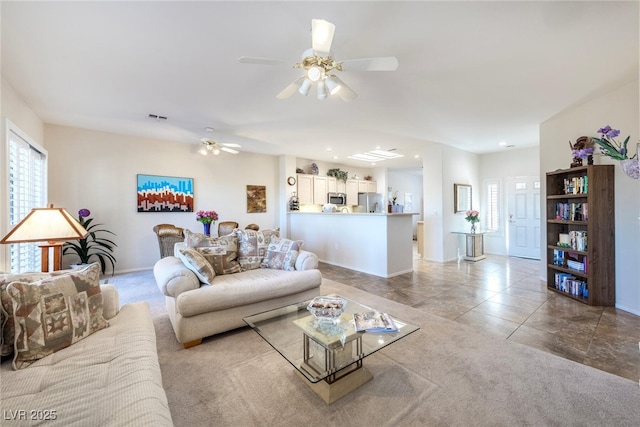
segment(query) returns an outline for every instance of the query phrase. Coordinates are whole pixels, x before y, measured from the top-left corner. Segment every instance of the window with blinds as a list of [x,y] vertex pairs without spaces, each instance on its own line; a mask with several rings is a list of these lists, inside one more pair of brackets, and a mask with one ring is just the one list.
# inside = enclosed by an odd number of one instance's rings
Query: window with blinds
[[498,231],[500,222],[500,187],[498,181],[488,181],[486,184],[486,190],[485,194],[487,195],[486,206],[488,207],[486,217],[486,228],[490,231]]
[[[8,152],[9,198],[8,208],[9,228],[13,227],[29,213],[33,207],[46,207],[46,151],[27,141],[26,137],[22,137],[19,131],[9,126],[8,139],[9,148]],[[37,271],[41,271],[41,251],[37,243],[9,244],[9,258],[10,272],[15,273]]]

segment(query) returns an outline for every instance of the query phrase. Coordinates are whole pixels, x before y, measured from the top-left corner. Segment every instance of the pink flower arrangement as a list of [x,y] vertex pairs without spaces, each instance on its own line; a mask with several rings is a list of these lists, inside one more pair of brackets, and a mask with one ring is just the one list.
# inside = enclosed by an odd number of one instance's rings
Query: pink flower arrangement
[[196,220],[204,224],[210,224],[218,220],[219,217],[216,211],[205,211],[201,210],[196,213]]
[[479,218],[479,212],[476,210],[468,210],[467,212],[466,210],[466,215],[465,219],[473,224],[480,221]]

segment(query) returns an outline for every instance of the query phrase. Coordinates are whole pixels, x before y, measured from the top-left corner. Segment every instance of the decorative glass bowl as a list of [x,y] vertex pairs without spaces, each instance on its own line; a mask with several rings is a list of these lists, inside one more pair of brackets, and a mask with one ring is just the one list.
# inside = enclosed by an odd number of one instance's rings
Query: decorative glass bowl
[[310,311],[319,322],[336,323],[337,320],[346,308],[347,302],[344,298],[339,297],[319,296],[321,297],[316,297],[307,305],[307,310]]
[[626,175],[633,179],[640,180],[640,159],[626,159],[620,161],[621,166],[623,170]]

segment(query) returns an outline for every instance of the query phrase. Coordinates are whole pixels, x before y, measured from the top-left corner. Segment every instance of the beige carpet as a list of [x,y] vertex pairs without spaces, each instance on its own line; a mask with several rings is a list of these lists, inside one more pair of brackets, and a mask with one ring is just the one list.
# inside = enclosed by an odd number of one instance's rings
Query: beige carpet
[[[160,295],[146,284],[136,283],[135,298],[143,297],[151,303],[156,328],[159,358],[169,403],[176,426],[210,425],[215,426],[455,426],[602,426],[640,426],[640,389],[637,383],[512,342],[479,333],[468,327],[333,281],[325,280],[322,286],[323,294],[334,292],[388,312],[421,327],[418,331],[365,359],[365,365],[374,374],[374,379],[338,402],[328,406],[293,373],[293,367],[248,327],[207,339],[199,346],[186,350],[176,341]],[[113,280],[127,302],[129,288]]]

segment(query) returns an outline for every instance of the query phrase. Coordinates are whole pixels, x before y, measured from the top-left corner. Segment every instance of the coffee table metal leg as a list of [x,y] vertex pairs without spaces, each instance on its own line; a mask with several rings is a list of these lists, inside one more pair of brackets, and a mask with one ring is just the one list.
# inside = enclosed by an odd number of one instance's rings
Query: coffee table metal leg
[[293,371],[319,396],[329,405],[335,402],[358,388],[372,379],[373,375],[363,366],[362,359],[356,363],[357,368],[335,379],[335,374],[330,375],[327,379],[314,383],[310,381],[301,373],[297,369]]

